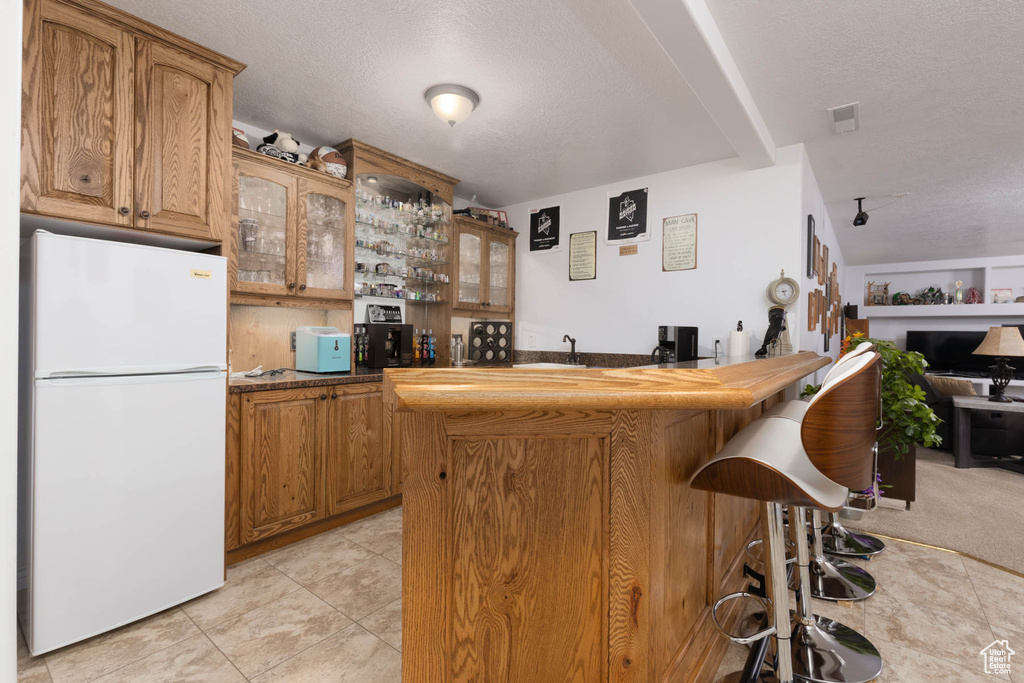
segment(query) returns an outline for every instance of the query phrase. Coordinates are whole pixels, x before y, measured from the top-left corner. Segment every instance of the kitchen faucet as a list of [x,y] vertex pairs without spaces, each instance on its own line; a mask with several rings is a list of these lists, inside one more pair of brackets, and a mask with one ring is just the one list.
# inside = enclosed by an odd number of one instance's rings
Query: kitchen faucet
[[562,341],[571,343],[571,349],[566,359],[566,363],[575,365],[579,363],[576,351],[576,339],[572,338],[567,334],[565,334]]

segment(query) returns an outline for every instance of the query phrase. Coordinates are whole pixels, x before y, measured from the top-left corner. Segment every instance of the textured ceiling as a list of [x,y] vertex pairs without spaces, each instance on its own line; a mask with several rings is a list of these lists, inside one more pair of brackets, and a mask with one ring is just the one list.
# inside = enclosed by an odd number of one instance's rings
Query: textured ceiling
[[[335,143],[351,136],[463,179],[456,193],[467,198],[477,193],[479,203],[500,206],[669,169],[735,156],[733,150],[626,0],[460,0],[386,0],[360,3],[301,0],[284,5],[276,0],[256,0],[243,4],[197,0],[112,0],[114,5],[248,64],[235,82],[235,118],[265,129],[285,129],[305,144]],[[469,120],[452,129],[436,118],[421,97],[427,86],[444,82],[460,83],[478,90],[482,103]]]
[[[779,146],[804,141],[847,264],[857,264],[1021,254],[1024,248],[1024,3],[1001,0],[866,0],[838,2],[815,0],[706,0],[709,7],[774,138]],[[860,101],[861,130],[840,137],[828,135],[826,108]],[[870,218],[866,227],[853,228],[854,197],[865,195]],[[911,195],[874,213],[871,208],[892,202],[891,195],[907,191]]]

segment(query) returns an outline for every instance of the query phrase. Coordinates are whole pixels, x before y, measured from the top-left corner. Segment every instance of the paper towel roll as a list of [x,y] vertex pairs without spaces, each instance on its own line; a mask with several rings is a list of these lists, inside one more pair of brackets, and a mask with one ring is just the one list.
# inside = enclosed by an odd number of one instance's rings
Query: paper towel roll
[[728,342],[728,357],[742,356],[750,355],[750,333],[747,331],[730,331]]

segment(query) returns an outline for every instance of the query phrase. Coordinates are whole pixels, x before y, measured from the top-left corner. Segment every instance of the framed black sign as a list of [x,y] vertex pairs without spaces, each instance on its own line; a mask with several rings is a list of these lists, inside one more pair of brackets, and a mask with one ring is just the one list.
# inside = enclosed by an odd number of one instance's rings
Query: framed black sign
[[549,207],[531,212],[530,219],[530,230],[529,237],[530,251],[560,251],[560,206]]
[[625,192],[619,195],[609,198],[608,227],[606,243],[620,244],[650,240],[650,233],[648,229],[648,187]]
[[816,256],[814,244],[815,240],[815,220],[812,214],[807,214],[807,278],[812,279],[816,276]]

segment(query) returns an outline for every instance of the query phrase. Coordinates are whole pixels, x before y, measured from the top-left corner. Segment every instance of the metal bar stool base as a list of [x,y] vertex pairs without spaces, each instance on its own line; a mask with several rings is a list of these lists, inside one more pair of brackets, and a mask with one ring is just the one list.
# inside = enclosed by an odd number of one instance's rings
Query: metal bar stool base
[[882,552],[885,548],[884,542],[874,536],[848,531],[834,517],[832,521],[825,529],[823,533],[822,541],[825,552],[833,555],[852,556],[871,556]]
[[882,672],[882,657],[872,643],[859,633],[844,624],[816,615],[812,624],[802,625],[794,614],[793,618],[792,645],[793,672],[796,679],[813,683],[867,683],[876,679]]
[[852,601],[863,600],[874,594],[877,586],[874,577],[865,570],[841,558],[824,556],[820,561],[811,558],[809,566],[811,587],[811,595],[815,598],[833,601]]

